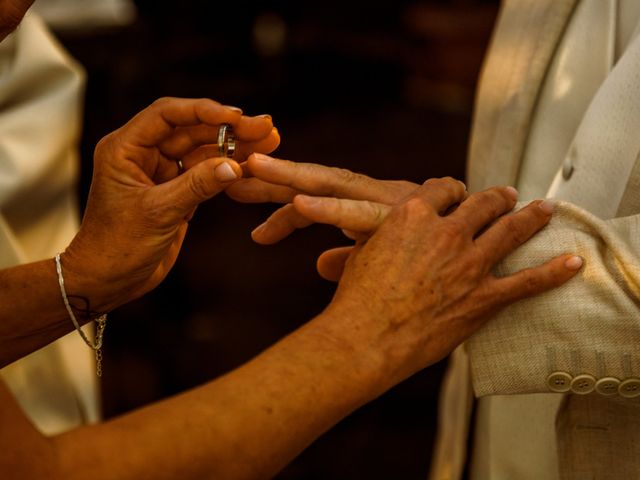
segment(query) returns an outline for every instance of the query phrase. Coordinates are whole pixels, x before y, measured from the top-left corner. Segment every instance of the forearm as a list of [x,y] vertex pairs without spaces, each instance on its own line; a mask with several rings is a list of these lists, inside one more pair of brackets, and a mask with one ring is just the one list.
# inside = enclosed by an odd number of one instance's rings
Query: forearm
[[373,358],[344,344],[337,343],[334,336],[327,333],[325,318],[320,316],[242,367],[204,386],[98,426],[84,428],[55,438],[56,449],[61,455],[62,479],[84,478],[89,470],[94,478],[144,479],[207,478],[242,479],[270,478],[316,438],[349,413],[376,395],[380,384],[379,373]]
[[[54,259],[41,261],[0,270],[0,348],[0,368],[44,346],[71,331],[74,327],[62,299]],[[89,292],[71,269],[64,271],[69,300],[80,323],[85,323],[90,319],[92,307]]]

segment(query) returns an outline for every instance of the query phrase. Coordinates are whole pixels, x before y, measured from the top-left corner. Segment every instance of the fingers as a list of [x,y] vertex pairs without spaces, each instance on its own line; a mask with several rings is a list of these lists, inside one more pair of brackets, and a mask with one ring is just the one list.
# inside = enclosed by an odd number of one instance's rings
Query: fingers
[[[217,140],[217,128],[215,128],[215,139],[204,142],[187,144],[188,140],[183,139],[185,146],[170,153],[176,156],[171,158],[182,158],[184,164],[187,169],[200,162],[210,158],[219,157],[220,155],[218,147],[215,143]],[[236,145],[236,149],[234,155],[234,159],[239,162],[245,161],[248,156],[254,152],[265,153],[269,153],[276,149],[280,142],[280,136],[275,126],[267,136],[254,141],[244,140],[240,140]]]
[[319,257],[317,261],[317,270],[321,277],[327,280],[335,282],[339,281],[341,277],[348,259],[354,248],[353,246],[335,248],[324,252]]
[[444,213],[453,206],[463,201],[466,197],[466,188],[463,183],[450,177],[434,179],[427,180],[423,185],[416,190],[412,196],[420,199],[429,205],[437,213]]
[[302,193],[319,196],[327,196],[360,200],[369,200],[389,204],[397,203],[411,193],[418,186],[409,182],[395,181],[380,181],[342,169],[307,163],[299,163],[268,157],[264,155],[256,154],[248,157],[248,167],[254,176],[269,183],[289,187]]
[[[166,138],[159,143],[159,149],[165,156],[175,159],[182,158],[198,147],[208,145],[213,154],[203,159],[219,156],[217,144],[219,124],[212,125],[202,123],[195,125],[175,128]],[[272,151],[279,145],[279,136],[277,130],[273,126],[271,116],[251,117],[241,116],[232,124],[237,144],[236,153],[242,153],[245,157],[254,151]]]
[[518,192],[512,187],[493,187],[482,192],[476,193],[468,197],[450,216],[455,219],[459,219],[469,233],[474,234],[488,225],[502,215],[512,210],[516,203]]
[[371,232],[377,229],[391,210],[390,206],[374,202],[358,200],[338,199],[330,197],[314,197],[303,195],[297,195],[294,200],[295,209],[305,217],[314,222],[332,225],[336,227],[354,232]]
[[170,222],[188,217],[198,204],[212,197],[224,189],[232,182],[239,178],[242,172],[238,164],[231,160],[220,158],[215,158],[200,163],[184,173],[165,183],[150,188],[146,199],[148,208],[158,215],[165,215],[165,219]]
[[254,177],[255,178],[244,178],[230,186],[226,191],[229,196],[236,201],[244,203],[264,203],[268,202],[281,203],[288,203],[292,202],[294,197],[302,192],[288,187],[269,183]]
[[569,255],[564,255],[555,258],[540,266],[520,271],[508,277],[492,279],[489,287],[498,301],[498,308],[521,299],[537,295],[562,285],[573,277],[579,271],[583,264],[583,259],[577,256]]
[[337,199],[329,197],[313,197],[302,195],[295,196],[294,203],[279,209],[273,214],[261,225],[252,232],[253,240],[261,244],[272,244],[280,241],[298,229],[305,228],[313,223],[329,224],[350,232],[374,232],[384,220],[391,209],[389,206],[372,202]]
[[476,239],[476,245],[483,250],[487,262],[487,266],[491,267],[529,239],[550,221],[553,211],[553,204],[548,201],[536,201],[531,203],[517,212],[502,217]]
[[257,243],[265,245],[275,244],[285,238],[296,230],[304,228],[312,224],[313,222],[297,211],[292,204],[288,204],[275,212],[261,225],[256,228],[251,234],[253,240]]
[[142,146],[156,146],[173,132],[176,127],[185,127],[203,124],[215,126],[225,122],[236,127],[243,113],[236,108],[223,106],[213,100],[203,99],[161,98],[138,114],[123,127],[119,131],[122,141]]

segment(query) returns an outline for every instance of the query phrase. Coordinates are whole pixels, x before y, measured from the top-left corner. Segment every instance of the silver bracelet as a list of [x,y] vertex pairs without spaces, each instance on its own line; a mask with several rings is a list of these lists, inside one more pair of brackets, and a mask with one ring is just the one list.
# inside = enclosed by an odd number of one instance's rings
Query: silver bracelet
[[56,269],[62,298],[68,313],[76,329],[85,343],[93,350],[95,351],[96,365],[96,372],[98,377],[102,377],[102,352],[103,336],[107,320],[107,314],[102,314],[95,319],[97,324],[95,338],[95,343],[92,343],[87,337],[81,327],[72,309],[68,299],[65,287],[60,258],[61,254],[60,253],[55,256]]

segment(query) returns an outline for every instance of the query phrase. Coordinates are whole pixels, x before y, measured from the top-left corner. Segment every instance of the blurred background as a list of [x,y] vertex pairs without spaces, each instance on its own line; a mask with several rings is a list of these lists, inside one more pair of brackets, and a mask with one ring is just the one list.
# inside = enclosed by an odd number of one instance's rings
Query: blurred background
[[[462,180],[475,84],[499,4],[498,0],[297,1],[119,0],[39,0],[36,4],[66,47],[88,70],[80,198],[85,201],[91,174],[92,150],[97,141],[160,96],[207,97],[243,108],[248,115],[270,113],[283,138],[276,157],[339,166],[380,178],[423,181],[429,177],[451,175]],[[335,286],[317,276],[314,263],[320,251],[349,242],[337,231],[321,226],[311,226],[273,247],[253,244],[248,234],[274,210],[276,205],[239,205],[221,195],[199,208],[174,271],[155,292],[114,312],[106,336],[102,400],[106,419],[207,381],[237,367],[321,311],[330,300]],[[415,376],[344,420],[310,447],[276,478],[281,479],[425,479],[435,432],[438,391],[444,367],[442,363]]]

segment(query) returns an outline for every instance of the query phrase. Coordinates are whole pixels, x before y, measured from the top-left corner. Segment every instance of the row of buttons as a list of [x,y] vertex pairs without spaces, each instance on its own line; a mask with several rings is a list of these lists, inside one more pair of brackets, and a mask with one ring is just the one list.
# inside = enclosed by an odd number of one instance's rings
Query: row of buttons
[[598,379],[588,374],[582,374],[574,377],[568,373],[559,371],[550,374],[547,379],[547,385],[551,391],[561,393],[571,392],[577,394],[585,395],[594,391],[604,396],[611,396],[617,394],[625,398],[634,398],[640,396],[640,379],[636,378],[629,378],[623,381],[613,377],[606,377]]

